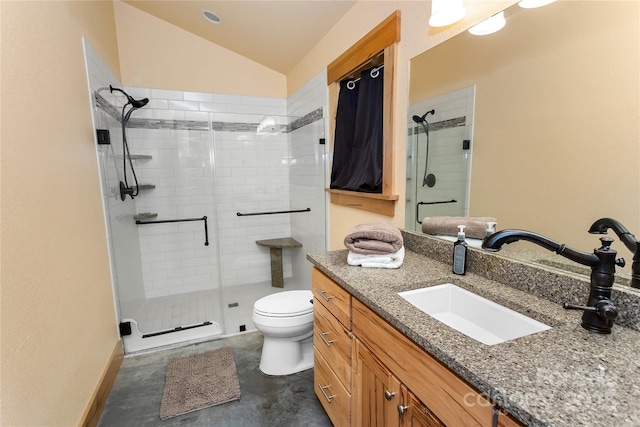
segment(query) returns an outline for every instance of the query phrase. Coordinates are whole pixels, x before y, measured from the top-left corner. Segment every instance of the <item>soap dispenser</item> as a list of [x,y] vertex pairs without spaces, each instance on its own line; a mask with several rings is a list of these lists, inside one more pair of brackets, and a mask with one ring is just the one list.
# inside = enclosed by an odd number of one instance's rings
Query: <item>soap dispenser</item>
[[468,245],[465,239],[465,232],[464,234],[465,225],[458,225],[458,240],[454,243],[453,254],[453,266],[452,270],[454,274],[463,275],[465,274],[466,270],[467,251]]

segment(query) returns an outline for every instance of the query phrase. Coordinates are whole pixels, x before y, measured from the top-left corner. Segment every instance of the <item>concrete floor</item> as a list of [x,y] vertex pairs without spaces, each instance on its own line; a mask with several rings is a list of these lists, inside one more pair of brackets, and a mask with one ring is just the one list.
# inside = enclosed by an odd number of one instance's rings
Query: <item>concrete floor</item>
[[[273,377],[264,375],[258,370],[263,338],[258,331],[232,337],[158,352],[125,358],[98,425],[102,427],[189,426],[236,426],[241,427],[284,426],[308,426],[319,427],[332,425],[313,391],[313,369],[287,376]],[[225,346],[232,346],[241,389],[241,400],[189,413],[162,421],[158,416],[164,387],[166,366],[169,358],[198,353]]]

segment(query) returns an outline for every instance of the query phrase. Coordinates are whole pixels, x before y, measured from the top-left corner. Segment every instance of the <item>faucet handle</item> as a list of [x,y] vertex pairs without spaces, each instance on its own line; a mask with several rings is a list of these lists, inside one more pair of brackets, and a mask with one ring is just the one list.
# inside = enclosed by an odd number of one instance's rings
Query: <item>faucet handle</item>
[[618,316],[618,311],[614,304],[610,301],[606,300],[601,300],[593,306],[583,306],[566,303],[563,304],[563,308],[566,309],[579,310],[595,312],[601,317],[608,320],[613,320]]
[[600,237],[600,239],[602,246],[600,249],[603,250],[608,250],[613,242],[614,240],[613,238],[606,236],[604,237]]

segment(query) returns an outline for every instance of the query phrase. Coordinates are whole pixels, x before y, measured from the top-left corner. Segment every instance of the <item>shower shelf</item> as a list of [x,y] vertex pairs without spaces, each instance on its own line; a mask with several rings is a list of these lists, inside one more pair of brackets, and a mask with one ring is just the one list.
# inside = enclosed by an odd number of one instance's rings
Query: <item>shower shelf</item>
[[283,237],[285,238],[280,238],[265,240],[257,240],[256,244],[270,248],[270,260],[272,287],[284,288],[284,274],[282,252],[282,248],[295,248],[302,247],[301,243],[290,237]]
[[134,220],[145,220],[153,218],[155,218],[159,215],[156,213],[146,212],[142,212],[144,213],[141,213],[134,215]]
[[152,157],[151,155],[133,154],[130,156],[132,160],[148,160],[152,159]]
[[139,190],[147,190],[156,188],[156,185],[154,184],[139,184],[138,187]]
[[[131,154],[130,156],[131,160],[150,160],[153,158],[152,155],[135,154]],[[123,156],[122,154],[116,154],[115,157],[120,158],[124,157]]]

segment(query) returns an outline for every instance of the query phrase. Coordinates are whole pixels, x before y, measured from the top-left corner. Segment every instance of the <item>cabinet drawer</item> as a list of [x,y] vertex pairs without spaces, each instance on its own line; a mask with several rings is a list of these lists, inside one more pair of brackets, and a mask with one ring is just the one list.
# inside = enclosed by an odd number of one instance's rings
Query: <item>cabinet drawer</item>
[[350,425],[351,411],[351,394],[345,389],[341,383],[333,373],[326,361],[316,349],[314,360],[314,387],[315,393],[329,417],[334,426],[339,427],[347,427]]
[[379,316],[355,298],[353,304],[353,334],[369,346],[382,363],[386,366],[447,426],[491,426],[492,414],[492,405],[469,385],[419,347]]
[[351,391],[351,347],[352,343],[350,334],[334,316],[321,304],[314,304],[314,345],[316,349],[328,363],[332,370],[348,391]]
[[338,319],[347,330],[351,330],[351,298],[350,294],[313,266],[312,271],[312,288],[315,300],[320,302],[332,315]]

